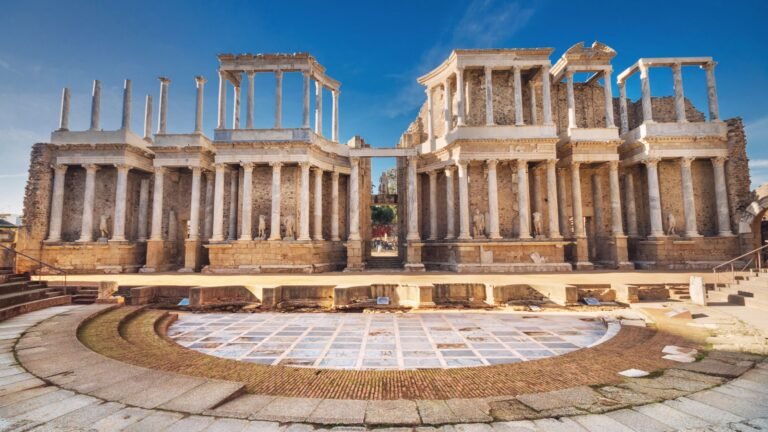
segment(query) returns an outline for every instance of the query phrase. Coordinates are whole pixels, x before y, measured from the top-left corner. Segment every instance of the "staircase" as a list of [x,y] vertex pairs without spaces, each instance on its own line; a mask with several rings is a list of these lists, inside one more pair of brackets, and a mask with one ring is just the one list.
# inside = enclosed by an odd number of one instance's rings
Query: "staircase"
[[0,304],[0,321],[28,312],[53,306],[71,303],[71,297],[67,295],[65,287],[49,287],[46,281],[33,281],[29,274],[18,274],[7,268],[0,268]]
[[668,287],[669,297],[671,300],[684,301],[690,301],[691,297],[689,287],[688,285],[671,285]]
[[768,312],[768,269],[761,269],[742,272],[736,275],[733,281],[725,283],[720,283],[716,285],[714,291],[709,292],[709,297],[714,300],[720,300],[735,305],[739,305],[762,310]]
[[365,266],[366,270],[401,270],[403,266],[401,258],[394,256],[396,257],[370,257],[367,261]]

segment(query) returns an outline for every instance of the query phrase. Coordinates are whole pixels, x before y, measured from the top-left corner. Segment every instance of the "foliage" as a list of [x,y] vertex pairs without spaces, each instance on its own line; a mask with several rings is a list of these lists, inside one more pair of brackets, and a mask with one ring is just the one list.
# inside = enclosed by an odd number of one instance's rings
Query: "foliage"
[[372,205],[371,208],[371,220],[373,224],[380,225],[386,225],[396,223],[396,212],[394,206],[388,205]]

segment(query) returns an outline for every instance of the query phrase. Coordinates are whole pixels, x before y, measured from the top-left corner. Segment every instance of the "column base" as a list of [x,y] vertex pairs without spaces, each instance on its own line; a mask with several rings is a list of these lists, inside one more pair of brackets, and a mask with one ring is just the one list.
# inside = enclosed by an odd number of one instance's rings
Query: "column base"
[[726,232],[720,232],[719,231],[718,236],[723,237],[733,237],[736,235],[732,233],[734,232],[728,231],[724,231]]
[[426,271],[425,266],[421,263],[406,263],[404,266],[404,270],[407,272],[424,272]]
[[685,237],[690,238],[695,238],[702,237],[702,235],[700,233],[696,232],[686,232],[685,235]]
[[202,242],[198,239],[187,239],[184,244],[184,266],[183,270],[191,272],[195,272],[200,271],[202,263]]
[[348,272],[355,271],[360,271],[364,270],[365,266],[363,259],[363,244],[362,240],[348,240],[346,244],[347,250],[347,265],[344,271]]

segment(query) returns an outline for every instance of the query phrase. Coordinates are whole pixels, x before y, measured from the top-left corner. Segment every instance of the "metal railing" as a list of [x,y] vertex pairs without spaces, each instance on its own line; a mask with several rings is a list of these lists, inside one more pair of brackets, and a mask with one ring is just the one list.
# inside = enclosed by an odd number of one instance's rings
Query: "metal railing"
[[[50,269],[63,275],[63,286],[66,291],[67,285],[67,271],[44,262],[38,259],[18,251],[16,249],[0,244],[0,248],[7,250],[16,255],[21,256],[40,265]],[[42,276],[38,271],[38,281],[42,281]]]
[[[762,251],[768,248],[768,244],[764,245],[716,266],[712,269],[715,276],[715,281],[716,285],[720,283],[718,270],[729,265],[731,276],[731,281],[735,280],[737,270],[738,271],[743,271],[751,266],[753,262],[756,262],[756,267],[758,272],[761,272],[763,264]],[[738,270],[736,268],[736,262],[746,257],[749,257],[749,261]]]

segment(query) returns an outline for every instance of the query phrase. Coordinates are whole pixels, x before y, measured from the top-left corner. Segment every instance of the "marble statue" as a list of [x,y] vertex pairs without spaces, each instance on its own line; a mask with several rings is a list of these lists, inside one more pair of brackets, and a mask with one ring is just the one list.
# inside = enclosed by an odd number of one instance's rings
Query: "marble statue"
[[667,235],[671,236],[676,235],[676,218],[673,212],[669,212],[667,215]]
[[100,234],[100,241],[103,241],[109,238],[109,233],[108,224],[109,216],[103,213],[100,217],[100,222],[99,226]]
[[295,240],[295,217],[292,215],[288,215],[284,217],[283,222],[285,234],[283,238],[285,240]]
[[538,211],[536,211],[532,213],[532,214],[534,237],[538,238],[539,237],[543,235],[542,224],[542,213]]
[[258,217],[258,233],[257,238],[262,239],[262,240],[266,238],[266,225],[265,216],[260,214]]
[[387,175],[386,171],[381,174],[379,182],[379,194],[382,195],[387,195],[389,191],[389,179]]
[[481,213],[479,209],[475,209],[475,214],[473,217],[473,238],[485,238],[485,216]]

